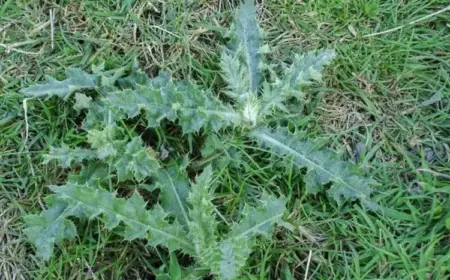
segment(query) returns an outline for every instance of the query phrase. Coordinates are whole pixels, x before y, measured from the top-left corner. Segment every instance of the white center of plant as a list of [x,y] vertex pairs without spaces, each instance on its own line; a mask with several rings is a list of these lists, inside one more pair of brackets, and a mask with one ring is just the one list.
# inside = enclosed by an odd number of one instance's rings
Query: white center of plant
[[257,120],[259,111],[259,105],[257,102],[249,100],[245,105],[243,111],[243,117],[245,120],[246,121],[252,124],[253,126],[256,125]]

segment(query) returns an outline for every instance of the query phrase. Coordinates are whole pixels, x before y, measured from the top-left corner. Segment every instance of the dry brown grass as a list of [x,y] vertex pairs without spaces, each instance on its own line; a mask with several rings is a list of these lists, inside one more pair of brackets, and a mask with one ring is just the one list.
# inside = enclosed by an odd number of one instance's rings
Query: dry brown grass
[[22,280],[29,279],[27,276],[27,272],[35,265],[32,260],[23,243],[23,236],[21,232],[19,224],[20,220],[20,211],[12,205],[11,205],[7,199],[0,199],[0,280]]

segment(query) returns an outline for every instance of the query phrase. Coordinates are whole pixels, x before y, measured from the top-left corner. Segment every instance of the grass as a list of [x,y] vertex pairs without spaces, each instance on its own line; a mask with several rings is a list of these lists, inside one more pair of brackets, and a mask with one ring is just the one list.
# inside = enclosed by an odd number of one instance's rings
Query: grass
[[[442,13],[427,20],[387,34],[364,38],[368,34],[393,28],[428,15],[448,5],[446,0],[383,1],[379,0],[342,1],[338,0],[292,1],[265,0],[258,8],[267,43],[273,46],[271,60],[289,61],[293,53],[318,48],[335,48],[339,56],[324,77],[324,83],[310,90],[306,114],[302,115],[296,125],[321,138],[323,143],[350,160],[355,160],[378,180],[376,199],[387,209],[384,215],[365,212],[355,203],[339,207],[323,195],[305,195],[301,175],[291,169],[281,169],[268,159],[248,163],[246,171],[234,170],[220,173],[221,188],[217,192],[226,212],[262,188],[273,189],[290,197],[288,220],[295,226],[293,231],[278,229],[274,240],[261,242],[245,268],[247,279],[356,279],[447,279],[450,272],[450,232],[445,223],[450,216],[449,183],[450,159],[450,12]],[[29,139],[24,143],[25,132],[24,113],[18,91],[23,84],[41,80],[44,75],[61,76],[65,67],[72,65],[84,68],[103,60],[108,67],[124,66],[136,55],[143,69],[151,75],[162,69],[170,70],[176,77],[193,79],[206,87],[218,89],[223,85],[217,68],[218,56],[236,1],[108,1],[62,1],[58,4],[44,1],[0,1],[0,177],[0,279],[151,279],[161,264],[168,265],[169,261],[163,253],[147,247],[140,241],[129,243],[106,231],[96,222],[80,223],[78,239],[68,242],[47,264],[35,259],[21,232],[21,214],[40,211],[47,185],[62,183],[67,175],[64,170],[41,164],[42,158],[50,146],[60,143],[75,145],[84,139],[77,132],[76,122],[69,112],[70,105],[54,99],[45,101],[33,100],[28,101]],[[52,8],[55,13],[53,41],[49,13]],[[423,103],[439,92],[441,97],[435,102]],[[169,140],[171,146],[178,147],[177,139]],[[244,151],[257,158],[259,151]]]

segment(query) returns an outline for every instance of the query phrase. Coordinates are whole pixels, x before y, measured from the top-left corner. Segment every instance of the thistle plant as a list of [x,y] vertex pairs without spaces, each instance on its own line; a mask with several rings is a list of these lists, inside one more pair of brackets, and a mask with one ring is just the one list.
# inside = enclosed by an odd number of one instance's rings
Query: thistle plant
[[[48,187],[53,193],[45,198],[47,209],[40,214],[25,216],[26,233],[30,242],[34,244],[37,255],[46,260],[53,254],[55,245],[78,235],[72,217],[100,220],[108,230],[125,229],[119,232],[125,240],[146,239],[150,247],[162,246],[168,250],[190,255],[196,260],[195,266],[207,269],[219,279],[233,279],[238,277],[250,254],[257,238],[271,238],[276,225],[286,226],[283,216],[286,209],[286,199],[269,194],[267,189],[252,205],[246,205],[235,221],[225,223],[218,215],[220,209],[214,203],[215,171],[209,163],[200,166],[201,172],[194,178],[189,177],[186,171],[191,162],[181,159],[171,159],[168,163],[162,160],[152,148],[145,144],[141,137],[125,123],[139,116],[145,119],[147,128],[157,128],[163,121],[182,128],[183,138],[198,134],[207,139],[202,153],[207,156],[208,148],[228,137],[238,137],[284,160],[294,163],[298,171],[306,170],[304,178],[307,192],[314,194],[328,188],[326,193],[340,204],[356,200],[369,209],[378,208],[371,198],[373,179],[353,174],[349,163],[336,159],[331,152],[316,149],[314,140],[305,140],[300,134],[280,125],[278,115],[291,112],[287,103],[291,100],[301,101],[305,95],[303,88],[321,80],[322,69],[332,61],[335,53],[331,50],[320,50],[294,56],[291,66],[281,65],[281,71],[264,62],[263,57],[267,50],[262,41],[253,1],[248,0],[237,12],[236,20],[230,31],[231,37],[230,47],[223,49],[220,66],[223,78],[227,84],[226,93],[228,101],[222,100],[215,94],[186,81],[174,81],[166,71],[151,79],[135,66],[125,75],[124,69],[106,71],[96,66],[90,74],[80,69],[71,68],[66,71],[66,79],[61,81],[48,77],[46,82],[23,89],[21,93],[30,98],[45,98],[57,96],[66,100],[75,99],[74,110],[83,116],[82,129],[87,136],[86,143],[72,149],[63,143],[57,147],[52,146],[43,163],[57,162],[62,168],[81,167],[81,172],[70,171],[66,185]],[[160,190],[158,201],[149,205],[137,188],[131,196],[119,196],[119,184],[151,182],[153,187]]]

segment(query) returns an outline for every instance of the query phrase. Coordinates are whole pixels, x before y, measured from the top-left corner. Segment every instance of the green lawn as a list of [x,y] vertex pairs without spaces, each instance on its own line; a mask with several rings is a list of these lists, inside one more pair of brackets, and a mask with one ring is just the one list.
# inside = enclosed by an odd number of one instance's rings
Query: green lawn
[[[221,186],[216,193],[225,208],[232,208],[241,199],[239,189],[248,186],[257,190],[271,189],[290,197],[288,218],[293,230],[277,228],[273,239],[259,242],[244,271],[244,279],[450,279],[450,9],[394,31],[378,35],[374,33],[401,26],[427,16],[448,6],[448,0],[316,0],[308,1],[286,0],[265,0],[257,6],[265,42],[271,46],[270,59],[275,62],[289,62],[295,53],[321,48],[334,48],[338,57],[326,70],[322,82],[308,90],[306,110],[300,114],[296,125],[348,160],[358,162],[359,166],[377,180],[375,199],[387,210],[382,213],[366,212],[358,203],[338,205],[324,194],[310,195],[305,193],[302,174],[284,171],[266,159],[249,164],[251,172],[232,169],[218,174]],[[168,263],[168,253],[148,247],[145,241],[126,242],[97,221],[77,221],[79,237],[63,244],[47,263],[39,260],[23,234],[22,214],[36,213],[43,209],[43,199],[49,192],[47,185],[64,184],[68,170],[42,162],[50,147],[64,143],[75,146],[86,138],[77,132],[79,121],[71,110],[72,101],[64,102],[55,98],[29,100],[24,108],[19,90],[26,85],[42,80],[46,74],[63,79],[65,67],[72,66],[86,69],[103,60],[107,68],[126,66],[137,56],[141,68],[152,77],[161,69],[168,70],[178,79],[189,79],[218,92],[225,86],[219,71],[220,47],[226,44],[226,33],[238,1],[226,0],[182,1],[85,0],[75,1],[0,0],[0,279],[151,279],[160,265]],[[181,153],[188,152],[186,143],[169,138],[170,146]],[[260,151],[249,151],[254,158]],[[178,261],[189,263],[182,255]]]

